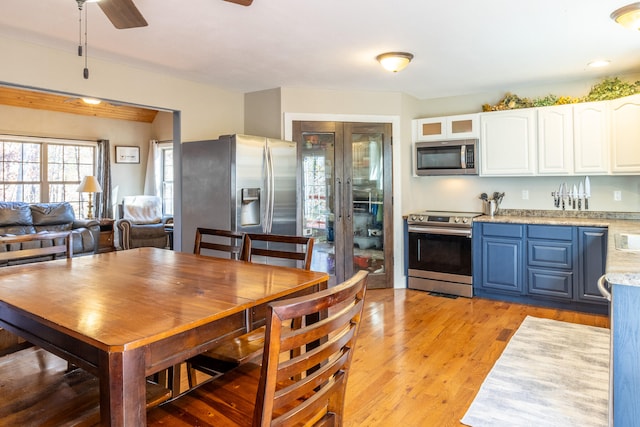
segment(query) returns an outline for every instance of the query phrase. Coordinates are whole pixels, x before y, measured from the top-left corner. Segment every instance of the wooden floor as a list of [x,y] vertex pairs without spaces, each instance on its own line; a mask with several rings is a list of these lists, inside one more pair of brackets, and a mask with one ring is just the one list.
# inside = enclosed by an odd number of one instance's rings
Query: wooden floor
[[609,317],[536,307],[476,298],[449,298],[430,295],[426,292],[402,289],[376,289],[367,291],[365,313],[348,381],[346,403],[345,427],[378,426],[461,426],[460,420],[473,400],[483,381],[515,331],[527,315],[609,328]]

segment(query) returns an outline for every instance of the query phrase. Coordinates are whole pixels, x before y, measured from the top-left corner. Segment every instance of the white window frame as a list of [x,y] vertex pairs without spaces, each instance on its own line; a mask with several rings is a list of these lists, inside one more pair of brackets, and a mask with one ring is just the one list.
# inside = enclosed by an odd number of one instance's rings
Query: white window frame
[[[159,142],[157,147],[159,151],[158,160],[159,165],[156,165],[156,171],[159,171],[160,181],[160,195],[162,202],[163,216],[173,216],[174,212],[173,199],[174,191],[175,193],[173,168],[167,176],[165,169],[165,156],[168,151],[173,152],[173,141],[166,141],[164,142]],[[166,190],[169,185],[172,189],[171,194],[167,194]],[[168,175],[172,179],[165,179]]]
[[[38,183],[40,186],[40,199],[37,203],[49,203],[49,190],[50,183],[48,173],[48,153],[47,149],[48,145],[61,145],[84,146],[93,147],[93,174],[95,175],[97,156],[97,142],[86,140],[75,140],[58,138],[25,136],[0,134],[0,141],[9,142],[40,144],[40,179]],[[88,202],[85,195],[79,194],[74,200],[66,200],[73,206],[76,217],[80,218],[86,210],[86,206]],[[79,185],[83,177],[79,176],[77,181],[60,181],[67,185]],[[0,185],[4,183],[4,181],[0,181]]]

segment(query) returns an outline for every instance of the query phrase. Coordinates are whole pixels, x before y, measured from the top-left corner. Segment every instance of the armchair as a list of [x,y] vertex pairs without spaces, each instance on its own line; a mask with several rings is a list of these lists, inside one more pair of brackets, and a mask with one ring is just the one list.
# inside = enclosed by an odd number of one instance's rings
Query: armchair
[[150,247],[167,248],[169,245],[169,237],[165,229],[165,225],[173,222],[173,217],[163,217],[162,212],[162,203],[160,197],[156,196],[128,196],[123,198],[123,202],[120,208],[120,219],[116,220],[116,225],[119,235],[119,249],[129,249],[141,247]]

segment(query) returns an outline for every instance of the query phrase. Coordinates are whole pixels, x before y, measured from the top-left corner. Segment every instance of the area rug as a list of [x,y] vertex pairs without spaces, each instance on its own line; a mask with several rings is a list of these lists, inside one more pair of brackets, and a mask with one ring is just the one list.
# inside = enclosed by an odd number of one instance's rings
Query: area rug
[[491,370],[461,422],[472,427],[497,426],[564,426],[599,427],[608,425],[609,355],[609,333],[608,329],[532,317],[528,316],[522,323]]

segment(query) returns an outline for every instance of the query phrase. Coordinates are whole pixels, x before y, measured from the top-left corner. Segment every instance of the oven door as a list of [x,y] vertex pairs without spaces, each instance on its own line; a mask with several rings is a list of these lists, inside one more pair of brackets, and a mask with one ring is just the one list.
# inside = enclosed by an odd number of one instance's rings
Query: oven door
[[411,225],[408,230],[409,242],[408,258],[409,276],[445,281],[472,284],[472,268],[471,229],[466,229],[439,227],[417,226]]

